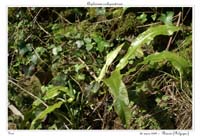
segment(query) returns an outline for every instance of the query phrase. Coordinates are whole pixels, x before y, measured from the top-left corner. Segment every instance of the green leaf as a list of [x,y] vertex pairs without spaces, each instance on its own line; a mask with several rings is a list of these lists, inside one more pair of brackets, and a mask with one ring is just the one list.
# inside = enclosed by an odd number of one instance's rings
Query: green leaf
[[[176,31],[180,30],[180,28],[175,26],[169,25],[158,25],[160,26],[152,27],[150,28],[141,34],[132,42],[130,47],[129,47],[127,52],[123,58],[121,59],[116,68],[111,74],[112,75],[108,78],[103,80],[105,83],[110,89],[109,89],[111,94],[113,95],[114,103],[115,110],[121,119],[124,124],[126,124],[126,127],[128,127],[130,123],[131,115],[131,111],[128,106],[129,104],[128,94],[125,86],[122,80],[122,76],[123,76],[120,72],[120,70],[124,68],[128,63],[130,59],[137,57],[142,57],[143,53],[141,49],[142,46],[149,43],[153,40],[155,36],[160,35],[171,35]],[[121,49],[123,45],[124,44],[122,44],[113,51],[108,54],[106,58],[106,62],[98,78],[97,79],[98,82],[102,80],[103,76],[104,77],[109,65],[111,64],[118,54]],[[136,69],[135,68],[130,71],[127,72],[130,73],[131,71],[135,71]]]
[[45,96],[43,98],[44,100],[48,100],[53,98],[60,94],[61,92],[65,92],[67,96],[68,95],[70,97],[74,98],[74,95],[72,95],[67,87],[61,86],[51,86],[46,92]]
[[92,39],[90,38],[84,38],[84,42],[87,43],[91,43],[92,41]]
[[182,44],[183,47],[190,45],[191,45],[192,41],[192,35],[190,35],[186,37]]
[[89,51],[93,48],[93,44],[92,43],[88,43],[84,46],[86,46],[86,50]]
[[41,55],[42,54],[47,50],[43,47],[37,47],[35,50],[37,53]]
[[84,42],[87,44],[85,44],[87,52],[88,51],[90,51],[93,47],[92,39],[90,38],[84,38]]
[[24,41],[19,41],[18,46],[19,54],[23,56],[25,54],[29,51],[30,51],[30,50],[29,46],[26,45]]
[[120,70],[124,68],[128,63],[128,60],[134,58],[136,55],[137,49],[145,44],[147,44],[151,42],[154,38],[155,36],[160,35],[172,35],[173,33],[174,32],[180,30],[180,28],[175,26],[169,25],[161,25],[153,27],[152,27],[147,30],[141,34],[132,42],[130,47],[129,47],[128,51],[125,55],[120,61],[117,66],[117,69]]
[[[41,98],[46,101],[47,100],[53,99],[57,96],[62,92],[63,92],[68,96],[69,96],[70,101],[73,101],[75,98],[74,94],[72,94],[72,93],[67,87],[61,86],[53,86],[51,85],[46,87],[42,86],[41,88],[43,92],[46,92],[44,96]],[[41,103],[41,101],[37,99],[33,102],[33,104],[31,105],[35,106],[35,107],[40,105]]]
[[174,14],[174,12],[173,12],[169,11],[171,12],[166,12],[166,14],[161,14],[161,17],[160,15],[159,20],[163,22],[163,23],[167,25],[171,25],[172,23],[173,18]]
[[99,15],[105,15],[106,11],[105,7],[100,7],[96,8],[96,13],[97,17]]
[[142,64],[153,64],[158,62],[169,61],[180,74],[181,77],[185,71],[186,73],[187,69],[192,65],[182,57],[178,55],[175,53],[167,51],[164,51],[160,53],[156,53],[148,56],[144,58],[144,62],[143,60]]
[[125,127],[128,128],[129,128],[131,121],[131,111],[127,104],[125,103],[123,99],[117,99],[115,100],[114,101],[114,107],[116,112],[120,118],[123,124],[125,124]]
[[152,20],[155,21],[157,16],[156,12],[155,14],[151,15]]
[[106,58],[106,62],[103,67],[98,78],[97,79],[98,82],[100,82],[103,78],[105,76],[105,72],[106,73],[109,66],[113,61],[116,57],[123,46],[125,44],[121,44],[121,45],[116,48],[116,49],[112,51],[108,54],[107,54]]
[[84,64],[77,64],[73,67],[75,67],[75,70],[78,74],[79,70],[80,70],[86,67],[85,66]]
[[81,73],[77,73],[75,76],[75,77],[78,81],[85,80],[85,74]]
[[[61,73],[57,73],[59,74],[55,75],[51,81],[52,84],[56,86],[65,86],[66,84],[67,74]],[[54,66],[55,66],[55,65],[54,64]],[[57,65],[57,67],[58,67],[58,66]]]
[[98,42],[102,41],[102,37],[97,33],[92,33],[91,36],[93,40],[97,43],[100,43]]
[[158,105],[161,101],[161,97],[160,99],[159,97],[155,99],[155,100]]
[[40,105],[41,104],[41,100],[40,99],[36,99],[32,104],[32,107],[36,107]]
[[33,64],[37,64],[38,60],[38,56],[34,54],[33,56],[32,54],[31,61]]
[[162,98],[163,101],[167,101],[169,98],[169,96],[165,95],[163,95]]
[[59,52],[63,51],[62,50],[62,47],[60,46],[56,47],[54,47],[52,51],[53,55],[57,56]]
[[123,13],[123,8],[119,8],[115,9],[112,13],[114,18],[115,17],[120,17]]
[[35,127],[35,125],[36,121],[41,120],[43,120],[47,115],[55,110],[55,109],[60,108],[63,103],[63,101],[60,101],[51,106],[48,106],[45,110],[40,113],[39,114],[32,122],[30,128],[30,129],[34,129]]
[[103,39],[97,43],[97,49],[99,52],[103,52],[105,48],[109,47],[109,43],[105,41]]
[[84,41],[80,40],[79,40],[75,42],[77,46],[77,48],[81,48],[84,44]]
[[144,55],[142,48],[139,47],[138,49],[137,47],[136,54],[135,56],[139,58],[143,57]]
[[139,16],[137,17],[138,21],[139,19],[141,23],[145,23],[147,20],[147,16],[144,12]]
[[122,76],[118,70],[114,70],[116,71],[113,71],[110,77],[106,79],[104,79],[105,84],[110,88],[110,92],[113,96],[114,100],[114,105],[116,113],[118,114],[121,119],[123,124],[127,124],[126,125],[127,128],[130,124],[131,114],[131,112],[128,106],[129,104],[128,94],[125,86],[123,82],[122,81]]
[[97,45],[97,48],[96,48],[99,52],[103,52],[105,48],[109,47],[109,43],[105,40],[104,39],[102,36],[97,33],[92,33],[91,36],[93,40],[94,40]]

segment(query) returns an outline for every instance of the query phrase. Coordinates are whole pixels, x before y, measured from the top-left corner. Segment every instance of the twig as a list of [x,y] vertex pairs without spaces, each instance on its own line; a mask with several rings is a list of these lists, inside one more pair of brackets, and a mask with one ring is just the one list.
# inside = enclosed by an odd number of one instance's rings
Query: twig
[[47,46],[49,45],[45,42],[39,37],[35,35],[34,35],[39,41]]
[[14,77],[8,76],[9,79],[14,81],[16,82],[20,81],[19,80],[12,78]]
[[44,8],[41,8],[36,15],[33,20],[33,23],[35,23],[37,19],[38,16],[43,9]]
[[[42,10],[44,8],[41,8],[33,19],[33,23],[38,25],[40,29],[48,35],[51,36],[51,34],[47,31],[37,22],[37,18],[39,14]],[[34,16],[32,14],[29,8],[28,10],[29,12],[32,17]]]
[[103,23],[112,22],[113,21],[121,18],[121,16],[119,17],[108,20],[104,20],[96,22],[95,23],[95,24],[99,24]]
[[106,96],[105,94],[104,97],[99,101],[101,102],[98,102],[96,107],[94,109],[90,115],[94,113],[99,107],[102,107],[100,106],[104,103]]
[[30,34],[25,40],[25,42],[29,41],[27,40],[31,38],[32,34]]
[[[181,17],[182,13],[180,11],[178,15],[179,15],[179,16],[176,26],[179,26],[180,24]],[[172,41],[172,43],[174,43],[174,39],[175,40],[178,33],[177,31]]]
[[78,59],[81,63],[85,65],[86,69],[92,77],[96,80],[97,80],[97,78],[94,72],[90,71],[90,69],[86,63],[79,57],[78,58]]
[[35,21],[37,25],[38,25],[40,29],[48,35],[51,36],[51,34],[47,31],[36,21]]
[[81,90],[82,93],[83,91],[83,90],[81,86],[78,81],[77,81],[71,76],[69,77],[78,85]]
[[[174,40],[173,41],[173,37],[172,35],[169,39],[168,44],[166,48],[166,50],[169,50],[170,45],[172,44]],[[181,13],[180,11],[178,14],[178,20],[176,24],[176,26],[179,26],[180,25]],[[177,34],[178,33],[176,33],[175,38]]]
[[26,90],[16,83],[11,80],[8,80],[8,82],[9,82],[21,89],[21,90],[25,92],[37,100],[38,100],[46,107],[48,107],[48,105],[42,100],[41,99],[30,92]]
[[135,28],[140,28],[152,26],[156,25],[161,24],[161,22],[158,22],[149,24],[138,26]]
[[87,52],[91,57],[92,58],[94,63],[96,63],[96,61],[92,54],[88,51]]
[[55,10],[51,10],[55,13],[66,22],[70,24],[74,24],[72,23],[61,15],[56,11]]
[[31,45],[32,48],[35,54],[40,60],[40,61],[48,66],[49,66],[45,61],[41,59],[40,55],[36,52],[34,47]]
[[191,9],[192,8],[189,8],[184,18],[183,19],[182,24],[184,22]]

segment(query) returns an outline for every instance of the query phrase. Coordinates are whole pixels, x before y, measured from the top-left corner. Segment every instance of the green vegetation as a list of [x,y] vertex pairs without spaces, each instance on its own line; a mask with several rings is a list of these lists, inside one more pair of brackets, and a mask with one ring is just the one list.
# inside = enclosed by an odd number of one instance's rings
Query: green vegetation
[[192,14],[192,8],[112,8],[9,8],[8,13],[8,95],[9,104],[8,109],[8,124],[9,129],[192,129]]

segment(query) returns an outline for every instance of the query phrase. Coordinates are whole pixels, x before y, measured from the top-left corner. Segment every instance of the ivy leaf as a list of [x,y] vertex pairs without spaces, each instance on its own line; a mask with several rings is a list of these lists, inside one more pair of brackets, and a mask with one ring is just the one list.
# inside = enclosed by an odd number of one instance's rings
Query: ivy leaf
[[92,41],[92,39],[90,38],[84,38],[84,42],[87,43],[91,43]]
[[41,55],[42,54],[47,50],[43,47],[37,47],[35,50],[37,53]]
[[105,41],[103,39],[97,43],[97,49],[99,52],[103,52],[105,48],[109,46],[109,43]]
[[171,12],[166,12],[166,14],[163,14],[163,12],[159,18],[159,20],[163,22],[164,24],[168,25],[172,25],[173,15],[174,17],[174,12],[173,12],[169,11]]
[[60,73],[59,73],[53,77],[53,79],[51,81],[52,84],[56,86],[65,86],[65,82],[67,78],[67,75],[62,72]]
[[18,46],[19,54],[23,56],[25,54],[30,51],[32,51],[32,47],[31,49],[30,44],[26,44],[24,41],[20,40],[17,46]]
[[54,47],[52,51],[53,55],[57,56],[59,52],[63,51],[62,50],[62,47],[60,46],[56,47]]
[[79,40],[75,42],[77,46],[77,48],[81,48],[84,44],[85,43],[81,40]]
[[137,17],[138,21],[139,19],[141,23],[145,23],[147,20],[147,16],[144,12],[139,16]]
[[32,54],[31,61],[32,62],[34,63],[32,64],[37,64],[39,59],[38,60],[38,56],[34,54],[33,56]]
[[93,48],[93,44],[92,43],[88,43],[84,46],[86,46],[86,50],[89,51]]
[[105,48],[109,47],[109,43],[102,38],[104,37],[102,37],[97,33],[92,33],[91,36],[93,40],[94,40],[97,45],[96,51],[97,49],[99,52],[103,52]]

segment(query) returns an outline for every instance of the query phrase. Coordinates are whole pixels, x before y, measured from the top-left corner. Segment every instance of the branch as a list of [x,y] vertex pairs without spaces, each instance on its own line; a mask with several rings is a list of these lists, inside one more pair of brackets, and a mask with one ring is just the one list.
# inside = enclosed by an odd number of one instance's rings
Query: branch
[[81,62],[81,63],[85,65],[86,69],[92,77],[96,80],[97,78],[94,72],[92,71],[90,71],[90,69],[86,63],[80,58],[77,59]]
[[30,92],[26,90],[16,83],[11,80],[8,80],[8,82],[9,82],[21,89],[21,90],[25,92],[37,100],[38,100],[46,107],[48,107],[48,105],[42,100],[41,99]]
[[[168,44],[166,48],[166,50],[169,50],[170,45],[172,44],[174,40],[173,41],[173,36],[171,36],[168,42]],[[178,20],[176,24],[176,26],[179,26],[180,25],[181,13],[180,11],[178,14]],[[176,34],[177,36],[177,31]],[[176,36],[175,35],[175,37],[176,37]]]

